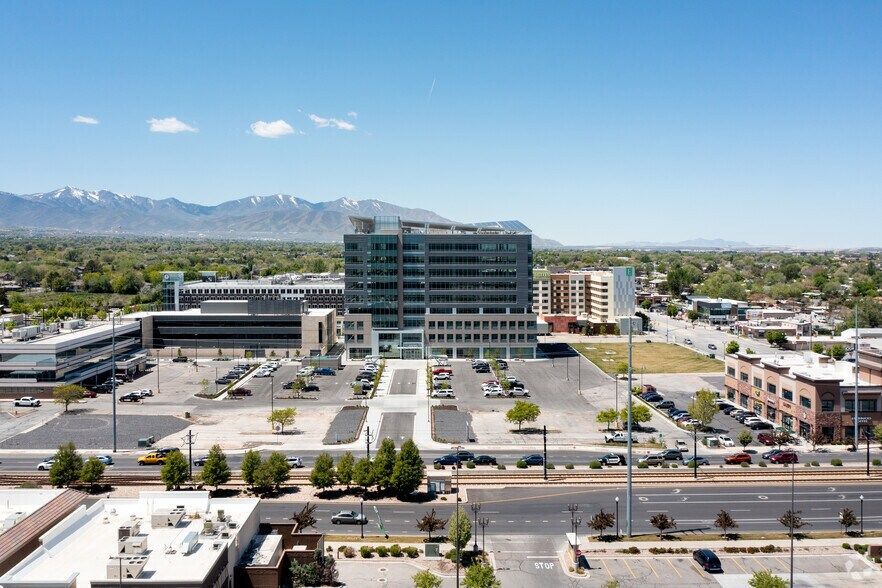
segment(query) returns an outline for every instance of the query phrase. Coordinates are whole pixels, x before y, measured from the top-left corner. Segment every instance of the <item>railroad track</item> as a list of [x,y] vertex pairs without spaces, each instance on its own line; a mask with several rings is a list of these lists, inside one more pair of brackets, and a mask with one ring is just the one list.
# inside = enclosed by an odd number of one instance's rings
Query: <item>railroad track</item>
[[[643,485],[671,484],[748,483],[753,481],[761,483],[777,483],[790,482],[791,476],[799,483],[882,482],[882,471],[871,470],[869,478],[864,468],[856,467],[799,467],[794,470],[784,467],[721,469],[710,467],[699,470],[698,479],[693,478],[692,470],[675,469],[633,470],[633,483]],[[460,470],[459,483],[464,486],[496,486],[585,485],[622,485],[626,483],[626,469],[590,470],[566,470],[557,469],[548,471],[548,480],[543,479],[542,470],[490,470],[484,471]],[[118,486],[147,485],[160,485],[159,470],[148,472],[106,472],[100,483]],[[22,485],[26,483],[49,484],[49,472],[2,472],[0,476],[0,486]],[[289,475],[288,485],[309,485],[309,470],[294,470]],[[240,472],[234,470],[231,484],[241,484]]]

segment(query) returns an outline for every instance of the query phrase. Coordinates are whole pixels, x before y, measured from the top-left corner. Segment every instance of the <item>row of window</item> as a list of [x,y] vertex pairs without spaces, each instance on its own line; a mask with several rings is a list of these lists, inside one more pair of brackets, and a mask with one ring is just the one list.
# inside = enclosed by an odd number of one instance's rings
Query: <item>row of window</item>
[[470,251],[493,252],[517,252],[517,245],[513,243],[429,243],[428,247],[429,251]]
[[523,328],[533,329],[536,325],[535,321],[485,321],[435,321],[429,320],[427,328],[432,329],[436,328],[441,329],[455,329],[459,330],[464,329],[468,330],[473,328],[478,329],[525,329]]
[[517,264],[517,256],[508,256],[500,255],[496,256],[486,255],[478,255],[474,256],[429,256],[429,264],[473,265],[480,264]]
[[429,333],[428,338],[429,343],[440,342],[534,342],[538,339],[535,334],[526,334],[520,333],[516,334],[500,333],[492,333],[470,334],[472,333],[439,334]]
[[517,294],[511,294],[504,295],[496,294],[473,295],[465,294],[433,294],[428,296],[430,304],[444,303],[457,304],[482,303],[515,303],[517,300]]

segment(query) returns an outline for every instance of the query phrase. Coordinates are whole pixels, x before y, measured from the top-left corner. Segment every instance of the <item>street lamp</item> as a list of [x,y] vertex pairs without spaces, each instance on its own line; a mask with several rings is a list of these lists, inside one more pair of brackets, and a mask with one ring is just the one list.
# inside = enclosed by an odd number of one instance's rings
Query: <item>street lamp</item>
[[795,507],[795,463],[791,463],[791,496],[790,523],[790,586],[794,587],[794,529],[793,527]]
[[859,500],[860,498],[860,531],[862,537],[864,533],[864,518],[863,514],[864,496],[860,494]]
[[[471,509],[474,514],[474,522],[475,520],[474,527],[477,532],[478,520],[478,513],[481,509],[481,503],[475,503],[471,505]],[[473,548],[474,553],[477,554],[478,552],[477,533],[475,533],[475,538]]]
[[619,498],[617,495],[615,498],[615,510],[616,514],[615,518],[616,532],[616,538],[619,539],[620,537],[619,513]]
[[359,523],[360,531],[360,535],[363,540],[364,536],[364,517],[363,512],[364,500],[362,499],[360,503],[360,518]]
[[575,515],[580,509],[579,504],[568,504],[567,508],[571,515],[571,531],[574,532],[575,528]]
[[[460,537],[459,532],[460,508],[459,483],[459,459],[454,466],[456,469],[456,485],[455,498],[456,504],[454,529],[456,566],[456,588],[459,588],[460,584],[460,548],[459,541]],[[458,445],[453,447],[456,452],[460,451],[463,447]]]
[[273,412],[274,408],[274,375],[270,375],[271,381],[271,392],[270,396],[271,404],[271,413]]
[[486,527],[490,524],[490,519],[487,517],[482,517],[478,519],[478,521],[481,527],[482,539],[482,552],[486,554],[485,531]]

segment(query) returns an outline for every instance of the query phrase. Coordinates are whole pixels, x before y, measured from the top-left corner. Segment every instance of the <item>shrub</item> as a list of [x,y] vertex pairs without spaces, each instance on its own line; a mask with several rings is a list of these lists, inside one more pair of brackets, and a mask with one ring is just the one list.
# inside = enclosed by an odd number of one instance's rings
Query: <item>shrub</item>
[[813,461],[812,460],[811,465],[815,467],[820,467],[820,465],[819,461]]
[[473,469],[476,467],[474,462],[470,460],[466,462],[466,468],[469,469]]
[[419,555],[419,551],[416,547],[410,546],[408,546],[403,548],[403,552],[407,555],[408,558],[415,558]]
[[389,555],[389,548],[386,546],[380,545],[382,546],[377,546],[375,550],[378,556],[381,557],[388,557]]
[[842,543],[842,548],[844,549],[849,550],[851,549],[851,545],[848,543]]
[[355,557],[356,553],[354,549],[355,548],[349,547],[347,546],[344,551],[344,557],[348,558],[350,559]]
[[360,555],[364,558],[372,558],[373,556],[373,548],[370,546],[361,546],[359,550],[360,551]]
[[569,463],[571,464],[566,464],[565,469],[571,470],[574,469],[574,464]]
[[767,463],[765,461],[761,461],[758,465],[760,467],[767,467]]
[[553,463],[549,463],[546,465],[547,469],[555,469],[555,467]]
[[743,462],[740,464],[742,468],[746,468],[750,466],[750,464],[746,462]]
[[838,458],[833,458],[831,461],[831,465],[834,466],[842,466],[842,460]]
[[503,464],[499,464],[498,466],[497,464],[497,469],[500,470],[505,470],[506,468],[507,467]]
[[750,554],[755,554],[759,552],[759,550],[757,547],[751,546],[747,548],[747,552]]
[[637,466],[638,469],[646,469],[649,467],[647,463],[645,462],[639,462]]
[[602,464],[600,461],[596,460],[592,460],[589,464],[589,468],[594,469],[600,469],[602,468]]
[[390,554],[394,557],[401,557],[403,554],[402,549],[399,544],[393,544],[389,549]]
[[518,460],[516,464],[516,467],[520,469],[526,469],[527,467],[527,465],[525,461],[523,460]]
[[666,461],[661,463],[661,468],[666,469],[667,469],[670,467],[668,463]]
[[672,463],[670,466],[670,467],[675,469],[679,467],[677,463]]
[[877,458],[872,460],[872,465],[875,466],[882,466],[882,460],[881,460]]
[[441,464],[437,463],[434,464],[434,468],[435,470],[439,470],[443,469],[443,466]]
[[636,555],[640,553],[640,549],[636,546],[632,546],[627,549],[627,553]]

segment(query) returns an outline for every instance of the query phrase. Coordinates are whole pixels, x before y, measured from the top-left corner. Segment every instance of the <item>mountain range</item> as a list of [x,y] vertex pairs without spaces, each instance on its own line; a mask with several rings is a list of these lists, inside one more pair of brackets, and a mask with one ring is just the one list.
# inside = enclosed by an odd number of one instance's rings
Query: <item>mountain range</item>
[[[418,208],[408,208],[374,199],[355,200],[345,197],[330,201],[316,203],[291,195],[250,196],[209,206],[190,203],[174,198],[157,199],[116,193],[106,190],[89,191],[68,186],[50,192],[29,194],[0,193],[0,228],[19,228],[76,231],[84,233],[183,236],[218,238],[247,238],[313,242],[338,242],[351,227],[348,216],[397,216],[409,220],[429,222],[454,222],[434,212]],[[561,247],[558,242],[533,236],[536,247]],[[527,227],[518,221],[491,221],[488,225]]]

